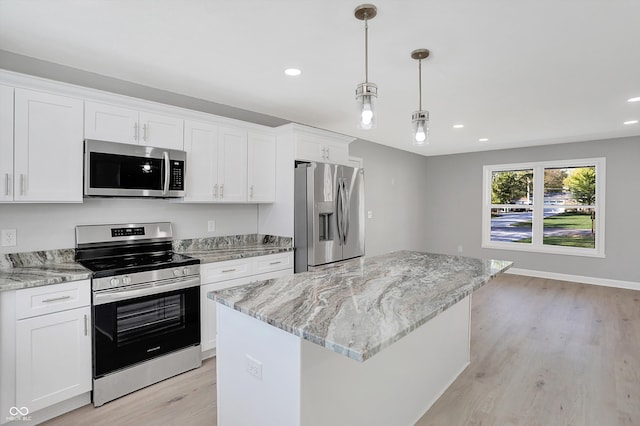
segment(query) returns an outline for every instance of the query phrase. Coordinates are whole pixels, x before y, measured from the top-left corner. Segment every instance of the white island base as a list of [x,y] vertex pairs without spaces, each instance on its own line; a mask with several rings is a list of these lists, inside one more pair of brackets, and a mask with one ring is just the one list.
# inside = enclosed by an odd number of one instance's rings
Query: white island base
[[218,303],[217,374],[218,426],[263,425],[283,426],[348,425],[413,425],[431,406],[465,368],[470,363],[470,314],[471,294],[364,362],[360,362],[313,343]]

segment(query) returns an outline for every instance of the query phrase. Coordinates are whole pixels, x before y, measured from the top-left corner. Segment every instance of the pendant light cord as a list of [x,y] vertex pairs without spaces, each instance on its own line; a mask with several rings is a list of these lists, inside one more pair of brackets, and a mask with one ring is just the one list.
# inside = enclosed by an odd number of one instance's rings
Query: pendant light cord
[[368,21],[366,13],[365,14],[365,19],[364,17],[365,25],[365,83],[368,83]]
[[422,59],[420,59],[419,62],[419,110],[422,111],[422,93],[421,74],[421,65]]

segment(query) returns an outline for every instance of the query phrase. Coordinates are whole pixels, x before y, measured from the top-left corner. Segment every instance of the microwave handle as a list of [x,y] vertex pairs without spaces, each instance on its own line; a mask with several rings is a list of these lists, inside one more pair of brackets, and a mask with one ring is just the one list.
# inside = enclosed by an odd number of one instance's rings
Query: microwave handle
[[164,176],[163,195],[167,195],[169,190],[170,172],[170,164],[169,153],[166,151],[163,152],[164,170]]

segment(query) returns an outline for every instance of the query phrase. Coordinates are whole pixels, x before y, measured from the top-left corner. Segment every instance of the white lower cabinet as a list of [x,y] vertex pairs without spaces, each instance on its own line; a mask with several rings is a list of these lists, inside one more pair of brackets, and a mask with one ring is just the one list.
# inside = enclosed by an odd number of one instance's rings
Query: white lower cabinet
[[16,407],[26,407],[33,412],[89,391],[91,391],[91,341],[89,328],[91,315],[90,307],[86,307],[20,320],[16,324]]
[[205,356],[215,355],[213,351],[216,346],[216,303],[207,297],[208,292],[249,284],[253,282],[271,279],[293,274],[293,252],[288,252],[263,256],[203,264],[201,266],[201,347],[203,352],[209,352]]
[[86,399],[80,405],[88,404],[92,383],[90,280],[76,281],[0,293],[2,320],[0,330],[0,341],[1,345],[0,372],[12,375],[5,380],[0,380],[2,391],[1,405],[4,410],[11,407],[26,408],[34,420],[38,422],[78,407],[69,405],[71,400],[86,394]]

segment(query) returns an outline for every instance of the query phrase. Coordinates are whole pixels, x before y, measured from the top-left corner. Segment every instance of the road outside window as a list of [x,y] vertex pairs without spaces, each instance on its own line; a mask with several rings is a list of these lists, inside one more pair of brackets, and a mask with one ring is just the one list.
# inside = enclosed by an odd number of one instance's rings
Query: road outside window
[[516,250],[536,251],[563,254],[604,257],[604,180],[605,158],[485,166],[483,184],[483,247]]

